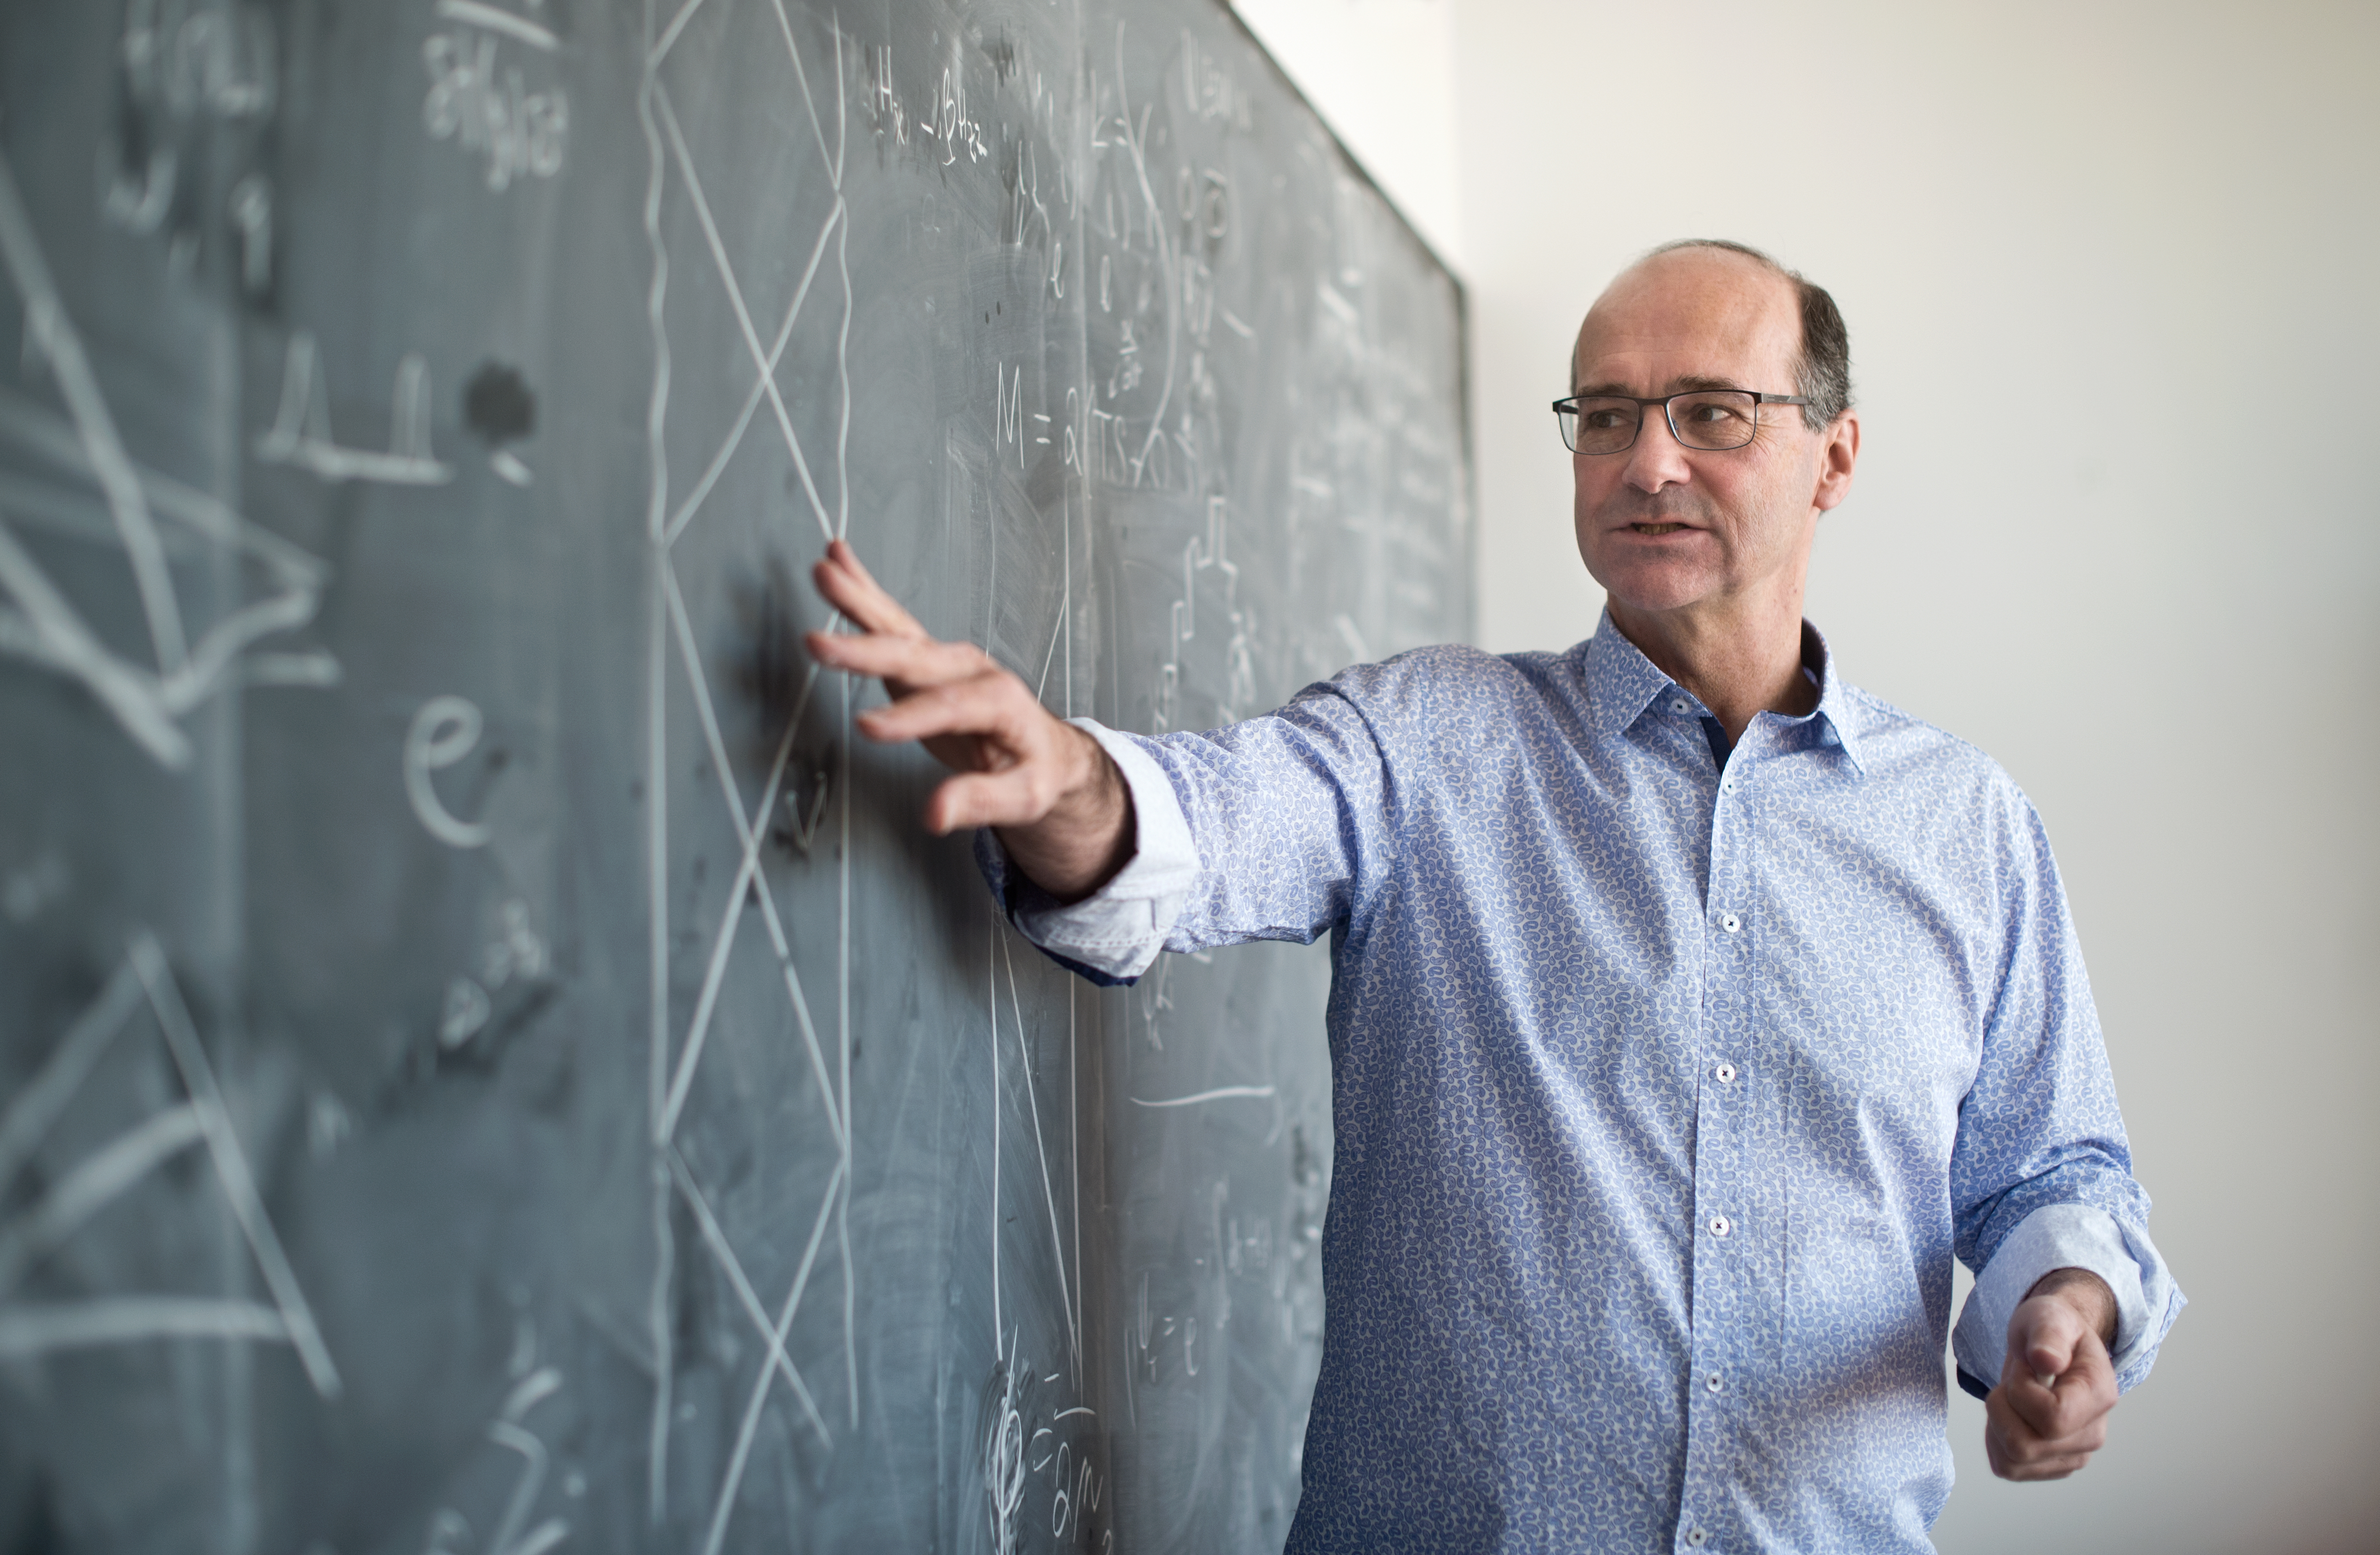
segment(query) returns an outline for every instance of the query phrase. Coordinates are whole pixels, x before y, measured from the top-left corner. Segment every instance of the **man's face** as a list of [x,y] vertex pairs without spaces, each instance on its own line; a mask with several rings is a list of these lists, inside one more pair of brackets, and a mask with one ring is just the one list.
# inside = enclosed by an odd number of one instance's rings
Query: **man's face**
[[[1572,455],[1576,537],[1588,570],[1624,612],[1691,612],[1768,589],[1790,588],[1796,611],[1818,515],[1848,493],[1857,424],[1813,432],[1796,407],[1763,406],[1755,441],[1740,448],[1711,452],[1681,447],[1658,406],[1647,407],[1634,444],[1621,454]],[[1572,392],[1652,396],[1697,388],[1730,387],[1790,395],[1801,340],[1797,301],[1791,284],[1748,259],[1720,250],[1685,249],[1660,255],[1623,273],[1594,306],[1582,328],[1573,358]]]

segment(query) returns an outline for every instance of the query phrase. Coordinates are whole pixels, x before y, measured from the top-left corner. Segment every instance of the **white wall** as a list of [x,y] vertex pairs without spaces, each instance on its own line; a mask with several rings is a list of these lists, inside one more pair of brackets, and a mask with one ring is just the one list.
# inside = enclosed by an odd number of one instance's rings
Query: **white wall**
[[1344,144],[1443,260],[1459,270],[1463,267],[1457,129],[1455,120],[1457,0],[1231,0],[1234,9],[1330,123]]
[[[1953,1396],[1961,1482],[1936,1536],[1943,1550],[2305,1552],[2380,1547],[2380,1367],[2363,1341],[2380,1283],[2380,7],[2311,4],[1715,4],[1451,0],[1459,258],[1471,286],[1482,527],[1481,640],[1493,649],[1567,644],[1590,631],[1599,599],[1574,556],[1564,456],[1548,413],[1568,334],[1603,281],[1639,250],[1674,236],[1727,235],[1766,247],[1833,289],[1850,322],[1867,444],[1853,498],[1825,522],[1810,603],[1852,678],[1984,747],[2009,767],[2046,815],[2073,899],[2156,1233],[2192,1299],[2153,1378],[2119,1409],[2109,1451],[2072,1482],[2013,1488],[1985,1468],[1979,1405]],[[1398,142],[1356,132],[1440,90],[1422,0],[1246,0],[1243,9],[1332,15],[1319,40],[1262,25],[1276,48],[1317,49],[1290,67],[1365,156],[1402,157]],[[1374,172],[1392,192],[1434,179],[1435,147]],[[1411,63],[1413,79],[1331,66],[1354,55]],[[1615,164],[1572,149],[1617,135],[1627,148]]]

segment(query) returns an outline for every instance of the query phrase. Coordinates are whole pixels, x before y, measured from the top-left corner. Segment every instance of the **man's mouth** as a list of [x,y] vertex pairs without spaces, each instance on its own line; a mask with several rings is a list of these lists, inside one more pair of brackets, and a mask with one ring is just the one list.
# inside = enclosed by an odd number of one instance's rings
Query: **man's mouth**
[[1688,527],[1679,523],[1666,522],[1662,523],[1636,523],[1630,526],[1634,532],[1648,536],[1660,536],[1679,531]]

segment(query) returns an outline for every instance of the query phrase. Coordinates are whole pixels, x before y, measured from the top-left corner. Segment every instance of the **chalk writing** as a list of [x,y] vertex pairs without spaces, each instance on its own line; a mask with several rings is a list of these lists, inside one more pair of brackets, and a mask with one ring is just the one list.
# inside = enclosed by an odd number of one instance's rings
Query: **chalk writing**
[[458,820],[444,806],[431,783],[431,774],[462,760],[478,745],[482,730],[482,716],[477,705],[459,696],[443,695],[430,699],[418,711],[407,734],[401,765],[407,794],[418,819],[432,835],[451,846],[465,849],[482,847],[492,835],[484,824]]
[[438,16],[464,24],[429,36],[420,53],[431,83],[422,106],[423,124],[433,140],[453,140],[467,152],[486,158],[486,187],[500,193],[519,176],[552,178],[563,168],[570,129],[567,95],[559,84],[535,91],[526,90],[523,73],[517,67],[498,67],[499,33],[550,52],[557,43],[548,29],[497,6],[470,0],[439,0]]
[[178,153],[171,144],[152,147],[137,179],[125,167],[109,165],[115,159],[104,149],[102,155],[103,215],[110,224],[136,235],[148,236],[161,228],[171,208],[178,174]]
[[438,1040],[441,1047],[451,1050],[460,1047],[486,1026],[492,1007],[486,990],[471,978],[458,976],[448,984],[438,1030]]
[[261,118],[272,114],[278,74],[276,41],[270,14],[261,6],[243,5],[204,8],[160,6],[159,0],[130,0],[119,47],[133,96],[141,101],[160,101],[181,118],[202,111],[223,119]]
[[256,442],[256,456],[266,462],[305,468],[326,481],[363,480],[399,485],[435,485],[451,480],[454,470],[433,456],[431,441],[431,391],[426,362],[419,354],[407,354],[399,362],[393,389],[390,442],[386,454],[352,450],[337,443],[331,429],[327,390],[318,374],[318,351],[313,334],[301,331],[293,335],[286,347],[281,393],[273,426]]
[[[484,1440],[520,1458],[521,1464],[495,1530],[485,1548],[485,1555],[543,1555],[568,1537],[571,1525],[561,1517],[549,1517],[532,1528],[527,1525],[534,1512],[551,1467],[551,1454],[543,1440],[523,1424],[531,1410],[564,1387],[563,1375],[552,1367],[537,1367],[535,1328],[524,1318],[516,1330],[515,1348],[507,1365],[514,1382],[496,1417],[485,1428]],[[471,1525],[458,1510],[444,1506],[432,1514],[427,1532],[423,1555],[466,1555],[470,1549]]]
[[1222,722],[1235,721],[1255,699],[1255,678],[1248,621],[1237,600],[1239,569],[1226,554],[1228,504],[1219,495],[1208,502],[1208,532],[1203,539],[1193,538],[1184,547],[1182,597],[1172,605],[1172,632],[1169,659],[1160,666],[1155,731],[1161,734],[1176,726],[1182,677],[1183,645],[1196,638],[1197,585],[1199,574],[1211,570],[1222,577],[1228,638],[1224,653],[1226,683],[1219,699]]
[[242,286],[252,295],[266,291],[272,275],[272,202],[270,183],[262,174],[252,172],[243,176],[234,187],[228,199],[228,213],[240,237],[240,272]]

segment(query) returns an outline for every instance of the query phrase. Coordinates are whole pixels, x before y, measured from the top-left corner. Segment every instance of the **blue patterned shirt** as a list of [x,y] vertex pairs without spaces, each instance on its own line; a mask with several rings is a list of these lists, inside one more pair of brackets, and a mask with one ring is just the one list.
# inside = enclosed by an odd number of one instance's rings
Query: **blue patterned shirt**
[[1921,1551],[1951,1486],[1944,1368],[1954,1254],[1979,1273],[1954,1340],[1961,1370],[1997,1381],[2009,1314],[2036,1278],[2058,1266],[2093,1269],[2119,1297],[2119,1386],[2142,1379],[2183,1300],[2151,1242],[2077,942],[2040,819],[2010,778],[1983,753],[1840,681],[1815,631],[1804,631],[1816,711],[1756,716],[1722,766],[1699,704],[1604,619],[1593,639],[1559,655],[1435,648],[1347,670],[1273,713],[1208,733],[1139,738],[1096,728],[1134,792],[1138,852],[1099,895],[1061,908],[982,848],[987,874],[1029,938],[1101,980],[1130,978],[1165,952],[1331,934],[1335,1157],[1322,1253],[1327,1325],[1290,1550]]

